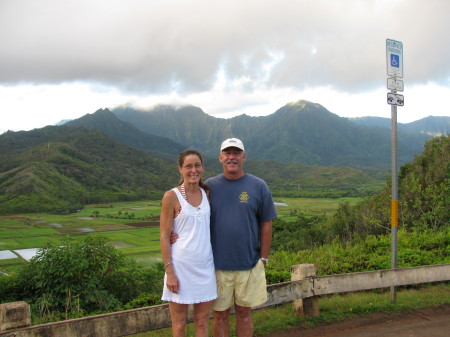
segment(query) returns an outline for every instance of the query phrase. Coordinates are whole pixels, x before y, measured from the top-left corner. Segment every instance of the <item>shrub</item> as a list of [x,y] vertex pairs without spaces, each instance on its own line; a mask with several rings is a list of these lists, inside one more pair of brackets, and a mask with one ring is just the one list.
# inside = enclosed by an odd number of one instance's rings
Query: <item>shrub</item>
[[[391,268],[391,239],[390,235],[371,236],[364,238],[357,238],[353,244],[340,242],[337,237],[331,244],[327,244],[312,250],[304,250],[296,252],[291,252],[280,250],[270,254],[271,262],[267,267],[268,279],[277,283],[290,280],[290,269],[292,265],[307,263],[315,264],[318,275],[325,275],[387,269]],[[406,230],[398,230],[398,260],[397,264],[399,268],[415,266],[450,263],[450,229],[443,231],[407,232]]]
[[163,267],[158,265],[150,269],[144,269],[132,261],[125,258],[123,254],[107,242],[105,238],[97,235],[89,235],[78,241],[73,241],[66,240],[62,246],[49,245],[39,250],[35,257],[26,265],[5,285],[0,284],[0,294],[4,288],[9,290],[11,300],[25,300],[29,302],[34,312],[38,312],[42,321],[46,318],[53,319],[60,317],[62,312],[65,319],[81,316],[85,314],[117,310],[143,292],[160,292],[162,285],[162,279]]

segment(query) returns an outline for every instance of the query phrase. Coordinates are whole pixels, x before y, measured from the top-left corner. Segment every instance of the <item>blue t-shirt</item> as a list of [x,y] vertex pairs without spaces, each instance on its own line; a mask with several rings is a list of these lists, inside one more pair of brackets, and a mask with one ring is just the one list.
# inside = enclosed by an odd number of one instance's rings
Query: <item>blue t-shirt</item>
[[242,178],[232,180],[225,178],[223,174],[207,179],[205,183],[210,187],[211,224],[211,242],[213,250],[215,269],[224,270],[248,270],[253,268],[260,258],[260,223],[274,219],[277,215],[271,194],[267,185],[262,179],[246,173]]

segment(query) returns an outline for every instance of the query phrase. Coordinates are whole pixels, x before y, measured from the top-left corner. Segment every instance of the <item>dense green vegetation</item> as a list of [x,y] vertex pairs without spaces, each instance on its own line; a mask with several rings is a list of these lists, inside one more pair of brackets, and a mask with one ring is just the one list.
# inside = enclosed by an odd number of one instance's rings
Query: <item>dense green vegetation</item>
[[[450,220],[450,135],[430,139],[426,144],[422,154],[415,157],[413,161],[401,167],[398,178],[399,204],[399,221],[400,227],[409,230],[423,231],[429,229],[444,229],[449,227]],[[371,234],[386,234],[390,231],[391,187],[390,180],[380,193],[366,198],[355,206],[343,205],[338,210],[333,226],[341,238],[351,239],[354,234],[364,235]]]
[[[100,234],[125,255],[141,264],[148,266],[155,261],[159,261],[159,230],[158,223],[160,208],[160,201],[144,201],[135,202],[124,202],[89,205],[79,212],[65,215],[43,213],[23,214],[17,214],[13,216],[0,216],[0,251],[7,250],[17,250],[43,247],[47,244],[62,245],[65,239],[75,240],[90,233],[95,234]],[[0,260],[0,271],[10,274],[17,270],[22,265],[27,262],[21,258],[15,258],[8,260]]]
[[113,140],[99,131],[63,126],[51,126],[27,132],[9,132],[0,136],[0,154],[2,158],[0,162],[0,213],[39,212],[69,213],[80,209],[85,204],[157,198],[177,181],[178,175],[171,161],[150,156]]
[[[176,147],[169,141],[165,148],[159,149],[157,153],[167,150],[166,154],[172,156],[172,160],[158,158],[130,147],[107,136],[102,132],[82,127],[81,126],[51,126],[26,132],[8,132],[0,136],[0,214],[17,213],[46,212],[65,214],[79,210],[86,204],[148,199],[159,200],[165,191],[177,184],[179,177],[176,168]],[[249,161],[247,167],[248,171],[266,179],[277,195],[315,197],[363,196],[374,192],[379,187],[374,179],[356,169]],[[106,131],[112,133],[124,124],[110,113],[99,110],[97,120],[91,116],[84,121],[96,125],[100,123]],[[206,168],[205,178],[219,173],[221,169],[218,159],[205,158]],[[130,135],[128,139],[133,139],[132,145],[145,149],[152,142],[148,135],[142,135],[141,142]],[[116,131],[115,136],[120,139],[125,135]],[[129,132],[135,136],[141,131]],[[156,152],[149,148],[148,153]],[[303,190],[297,189],[300,184]]]
[[[128,259],[101,236],[90,235],[84,237],[80,240],[67,240],[61,245],[49,245],[39,250],[38,254],[34,257],[15,274],[9,277],[0,277],[0,297],[3,302],[14,301],[18,299],[24,300],[31,304],[33,312],[37,314],[37,320],[50,320],[67,319],[71,317],[79,317],[97,312],[114,311],[126,308],[127,302],[142,305],[151,305],[160,302],[158,296],[162,286],[162,279],[164,272],[162,264],[158,263],[148,268],[142,268],[132,260]],[[144,301],[139,299],[144,294],[150,294]]]
[[[429,140],[425,145],[425,150],[411,162],[401,167],[398,180],[399,198],[399,221],[400,227],[408,230],[423,231],[430,229],[447,229],[450,223],[450,136],[442,136]],[[304,231],[309,231],[314,237],[315,244],[330,242],[337,236],[341,242],[347,242],[358,236],[363,238],[369,235],[389,234],[390,230],[391,200],[391,184],[389,180],[379,193],[369,196],[354,205],[346,202],[342,203],[331,221],[327,221],[316,218],[311,221],[306,226],[304,216],[299,216],[298,225],[276,222],[275,246],[279,244],[277,240],[283,240],[280,236],[284,237],[288,240],[289,236],[297,238],[306,236]],[[294,241],[295,249],[313,248]],[[283,231],[290,235],[282,235]]]
[[[12,216],[0,216],[0,251],[4,251],[43,247],[48,243],[56,245],[62,245],[64,240],[68,239],[75,240],[90,233],[100,234],[127,257],[132,259],[143,265],[148,266],[156,261],[160,261],[159,232],[158,224],[160,208],[160,200],[156,201],[143,200],[139,201],[88,205],[77,213],[61,215],[57,214],[39,213],[16,214]],[[276,200],[287,206],[277,206],[279,217],[287,221],[295,221],[298,214],[324,215],[331,217],[342,202],[348,202],[353,205],[359,198],[319,199],[280,198]],[[23,258],[0,259],[0,272],[11,274],[27,262]]]
[[351,197],[361,197],[373,194],[380,189],[382,184],[365,173],[356,169],[348,167],[337,167],[312,165],[307,165],[296,163],[279,163],[272,161],[256,161],[248,160],[246,163],[246,170],[259,176],[264,178],[271,188],[272,195],[276,197],[332,198]]
[[[3,301],[26,300],[32,303],[34,322],[42,322],[67,317],[77,317],[94,313],[135,307],[157,303],[162,285],[162,267],[159,262],[145,268],[126,258],[109,244],[105,238],[89,235],[77,240],[66,240],[62,246],[59,241],[44,247],[30,263],[22,265],[13,275],[0,277],[0,297]],[[330,216],[325,205],[322,212],[313,213],[294,208],[288,208],[280,219],[274,221],[273,251],[270,258],[273,262],[268,266],[267,275],[270,283],[290,280],[289,270],[291,265],[302,263],[315,263],[320,275],[390,268],[390,252],[390,181],[378,194],[366,197],[360,201],[348,200],[339,205],[334,215]],[[399,238],[398,266],[402,267],[450,262],[449,186],[450,172],[450,140],[447,135],[427,141],[423,153],[415,158],[413,162],[401,167],[399,181],[401,216]],[[113,207],[104,210],[87,212],[94,218],[109,222],[126,215],[122,212]],[[136,217],[131,212],[126,214],[128,220]],[[34,234],[30,227],[29,235]],[[120,238],[114,235],[109,238]]]
[[[344,273],[387,269],[391,268],[391,239],[389,235],[369,235],[363,239],[359,237],[351,242],[341,242],[336,238],[332,242],[321,245],[313,241],[315,236],[305,231],[304,235],[312,235],[304,239],[299,239],[299,245],[305,242],[317,248],[297,250],[294,244],[281,246],[288,249],[279,249],[271,254],[271,263],[267,269],[267,277],[270,283],[290,281],[290,266],[303,263],[315,264],[318,275],[328,275]],[[450,263],[450,227],[446,230],[436,231],[429,230],[422,232],[400,230],[398,234],[398,245],[397,264],[399,268],[424,265]]]
[[[310,216],[299,214],[295,220],[288,222],[278,218],[274,223],[273,248],[277,251],[272,254],[279,267],[269,266],[269,273],[273,270],[273,280],[280,281],[288,280],[290,276],[286,271],[287,266],[300,263],[315,263],[320,274],[331,274],[342,272],[372,270],[389,268],[390,244],[390,218],[391,186],[389,181],[379,194],[367,197],[352,205],[348,202],[342,202],[332,218],[318,215]],[[415,158],[413,162],[402,166],[399,174],[400,224],[398,266],[403,267],[427,264],[446,263],[450,262],[450,136],[442,136],[430,140],[426,143],[424,152]]]

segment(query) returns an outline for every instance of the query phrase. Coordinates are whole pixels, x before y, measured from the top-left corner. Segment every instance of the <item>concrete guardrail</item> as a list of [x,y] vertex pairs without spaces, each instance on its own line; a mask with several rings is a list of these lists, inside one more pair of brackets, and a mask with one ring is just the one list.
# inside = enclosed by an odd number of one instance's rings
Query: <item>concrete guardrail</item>
[[[319,312],[317,296],[398,286],[426,283],[448,281],[450,280],[450,264],[433,265],[333,275],[321,276],[316,276],[314,264],[302,264],[291,267],[291,281],[267,286],[269,295],[268,302],[254,309],[268,307],[284,303],[292,302],[298,315],[317,316]],[[30,326],[30,309],[28,304],[24,302],[14,302],[10,303],[0,304],[0,337],[29,337],[48,336],[83,337],[106,336],[112,337],[119,336],[125,336],[171,326],[168,304],[129,310],[51,323],[34,326]],[[192,307],[189,311],[190,320],[192,321]]]

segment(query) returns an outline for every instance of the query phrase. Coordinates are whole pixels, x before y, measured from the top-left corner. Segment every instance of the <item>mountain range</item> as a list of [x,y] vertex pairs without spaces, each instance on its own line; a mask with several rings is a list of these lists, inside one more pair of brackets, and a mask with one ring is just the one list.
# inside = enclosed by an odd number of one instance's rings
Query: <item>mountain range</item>
[[161,197],[161,193],[178,180],[178,174],[171,161],[145,154],[113,139],[98,130],[91,130],[81,127],[64,126],[49,126],[31,131],[7,132],[0,137],[0,213],[48,211],[64,212],[77,210],[83,205],[88,203],[111,202]]
[[[205,179],[222,171],[217,158],[220,142],[227,137],[238,137],[244,140],[248,157],[245,169],[267,180],[275,195],[298,195],[300,189],[340,189],[340,195],[376,184],[374,177],[384,179],[390,165],[390,129],[382,125],[380,120],[368,119],[351,120],[339,117],[318,104],[301,101],[283,106],[272,115],[264,117],[252,117],[244,115],[228,119],[213,118],[194,106],[179,107],[159,106],[149,112],[130,108],[103,109],[57,126],[49,126],[31,131],[9,132],[0,135],[0,213],[43,211],[65,212],[74,210],[87,203],[109,202],[161,197],[162,193],[176,184],[179,178],[175,163],[179,152],[188,147],[198,148],[204,155],[206,167]],[[407,162],[422,151],[424,142],[436,131],[429,122],[429,117],[416,125],[421,131],[399,127],[399,163]]]
[[[112,111],[118,118],[131,124],[141,131],[145,133],[167,138],[186,147],[193,147],[210,156],[217,156],[221,140],[230,137],[238,137],[244,141],[249,158],[257,160],[269,160],[287,163],[292,162],[313,165],[336,166],[347,166],[364,169],[388,170],[391,165],[391,129],[382,125],[375,125],[372,119],[349,120],[332,113],[319,104],[302,100],[298,102],[287,104],[269,116],[253,117],[242,115],[228,119],[215,118],[206,114],[199,108],[192,106],[175,107],[171,106],[160,106],[148,111],[138,110],[130,107],[118,108]],[[406,126],[398,127],[398,160],[400,164],[408,162],[423,150],[423,143],[431,137],[428,133],[435,132],[435,128],[429,132],[419,132]],[[414,126],[429,125],[426,119]],[[446,121],[450,125],[450,116]],[[447,133],[450,129],[447,124]]]
[[[397,127],[400,130],[408,132],[412,132],[430,135],[433,136],[439,136],[444,135],[450,132],[450,117],[440,116],[428,116],[428,117],[406,124],[402,123],[398,123]],[[348,118],[358,124],[362,125],[386,128],[391,128],[391,118],[371,117],[360,117],[356,118]]]

